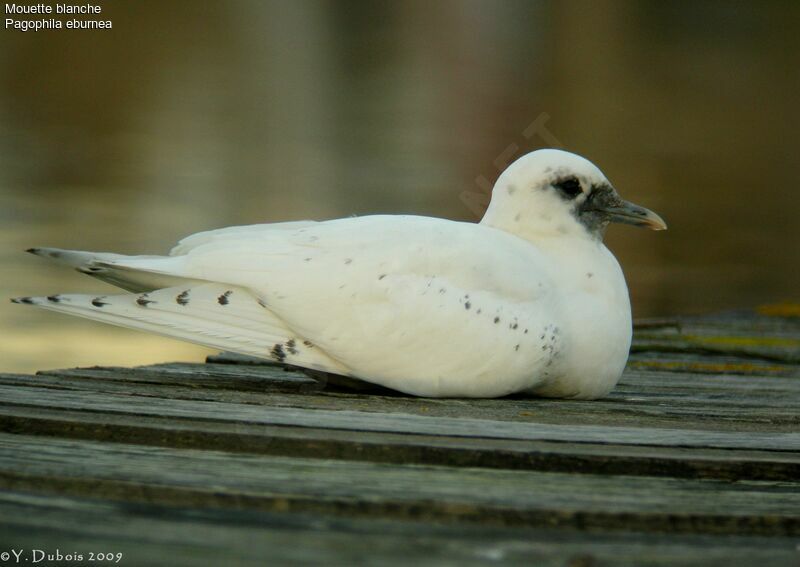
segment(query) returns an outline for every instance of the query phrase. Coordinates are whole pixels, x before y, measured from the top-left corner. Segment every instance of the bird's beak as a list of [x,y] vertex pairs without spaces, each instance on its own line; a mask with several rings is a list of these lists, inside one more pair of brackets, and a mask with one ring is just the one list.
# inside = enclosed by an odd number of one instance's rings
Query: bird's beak
[[610,221],[624,223],[653,230],[666,230],[667,226],[664,220],[656,213],[648,209],[620,199],[618,203],[602,207],[602,211],[608,215]]

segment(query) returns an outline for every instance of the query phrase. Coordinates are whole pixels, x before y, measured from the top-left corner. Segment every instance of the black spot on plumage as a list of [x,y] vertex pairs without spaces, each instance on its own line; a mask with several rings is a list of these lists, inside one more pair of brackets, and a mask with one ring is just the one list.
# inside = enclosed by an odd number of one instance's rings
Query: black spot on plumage
[[148,299],[147,300],[148,294],[144,294],[137,298],[136,302],[139,306],[146,307],[152,303],[156,303],[152,300]]
[[500,318],[499,317],[495,317],[494,319],[494,323],[496,324],[500,322]]
[[520,346],[520,344],[518,344],[516,345],[514,350],[517,351],[519,350]]
[[229,298],[232,294],[233,293],[230,289],[217,298],[218,303],[221,305],[228,305],[229,303]]
[[280,362],[284,362],[286,358],[286,354],[284,351],[283,347],[280,343],[276,343],[271,350],[271,356]]
[[348,265],[352,263],[353,260],[351,258],[347,258],[346,260],[345,258],[344,264]]
[[76,271],[86,274],[92,274],[100,272],[104,269],[103,268],[95,266],[90,266],[88,267],[78,267],[77,266]]
[[176,297],[176,302],[180,305],[184,306],[188,304],[189,302],[189,290],[185,290],[178,295]]
[[309,262],[313,259],[311,257],[307,257],[305,258],[304,259],[305,262]]
[[61,301],[61,297],[58,295],[49,295],[51,296],[47,296],[47,300],[54,303],[57,303]]
[[471,308],[471,304],[468,300],[464,305],[465,309],[468,310]]
[[92,305],[96,307],[101,308],[106,305],[108,305],[108,302],[103,301],[104,297],[95,297],[91,302]]
[[519,323],[515,322],[509,325],[509,327],[510,329],[515,330],[518,328],[518,324]]
[[299,351],[295,348],[296,344],[296,343],[295,339],[289,339],[286,343],[286,348],[290,354],[294,355],[298,354]]
[[312,347],[314,346],[312,342],[308,340],[304,340],[303,343],[306,346],[310,348],[314,348]]
[[267,305],[265,301],[258,297],[257,302],[262,308],[267,308]]
[[[381,274],[380,276],[379,274],[378,280],[381,280],[385,278],[387,274]],[[430,283],[429,284],[430,286]]]

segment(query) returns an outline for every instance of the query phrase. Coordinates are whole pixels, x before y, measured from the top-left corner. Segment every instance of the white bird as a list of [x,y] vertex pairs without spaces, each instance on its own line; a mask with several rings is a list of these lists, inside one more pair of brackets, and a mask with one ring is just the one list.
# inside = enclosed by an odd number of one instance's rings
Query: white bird
[[479,224],[418,216],[382,215],[317,222],[305,221],[232,227],[195,234],[180,241],[167,256],[134,256],[43,248],[28,251],[59,261],[129,292],[116,295],[59,295],[17,298],[13,302],[28,304],[302,367],[356,378],[413,395],[433,397],[497,397],[520,392],[550,397],[593,399],[606,395],[616,384],[626,364],[632,333],[630,301],[621,267],[601,241],[608,222],[621,222],[658,230],[667,228],[663,220],[651,211],[622,200],[602,172],[587,159],[562,151],[549,149],[532,152],[515,161],[497,180],[489,207]]

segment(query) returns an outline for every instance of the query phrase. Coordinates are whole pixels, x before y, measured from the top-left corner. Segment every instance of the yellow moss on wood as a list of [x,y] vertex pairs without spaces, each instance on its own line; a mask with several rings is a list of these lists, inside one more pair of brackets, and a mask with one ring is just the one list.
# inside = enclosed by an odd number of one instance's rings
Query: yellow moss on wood
[[702,344],[707,344],[736,347],[775,347],[800,348],[800,339],[777,337],[751,336],[711,336],[689,335],[682,335],[681,338],[687,341]]
[[721,374],[732,373],[754,374],[773,373],[784,373],[790,370],[789,368],[775,365],[760,365],[745,363],[711,363],[680,361],[668,361],[648,360],[646,361],[631,361],[628,365],[632,368],[636,368],[656,370],[679,371],[685,371],[703,373],[717,373]]
[[756,310],[759,314],[767,316],[784,317],[800,317],[800,303],[783,302],[785,303],[759,305]]

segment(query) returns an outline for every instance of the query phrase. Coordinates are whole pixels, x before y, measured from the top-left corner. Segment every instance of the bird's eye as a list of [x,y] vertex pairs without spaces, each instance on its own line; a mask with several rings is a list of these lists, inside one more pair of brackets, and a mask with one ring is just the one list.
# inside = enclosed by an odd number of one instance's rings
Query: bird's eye
[[573,199],[583,192],[580,182],[574,177],[570,177],[552,184],[556,188],[568,198]]

